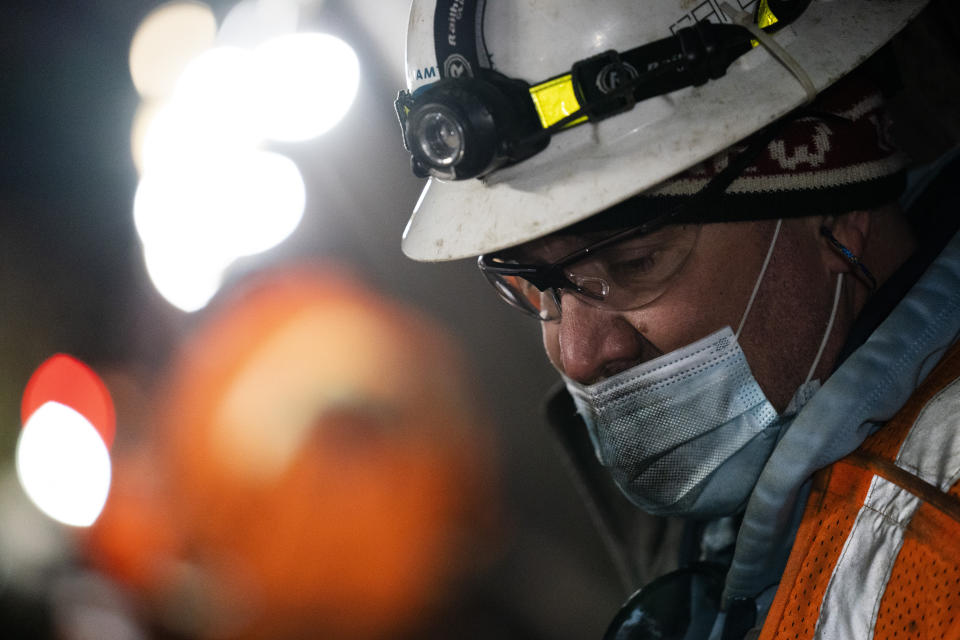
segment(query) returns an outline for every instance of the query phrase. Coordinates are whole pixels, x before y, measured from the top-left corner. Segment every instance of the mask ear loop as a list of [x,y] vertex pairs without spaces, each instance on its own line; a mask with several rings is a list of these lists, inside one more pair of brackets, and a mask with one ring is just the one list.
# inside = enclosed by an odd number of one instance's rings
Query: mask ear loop
[[835,318],[842,289],[843,275],[841,271],[837,277],[832,310],[822,339],[817,353],[806,378],[804,384],[809,383],[812,378],[821,358],[831,333]]
[[736,332],[735,336],[738,340],[753,304],[766,271],[773,253],[782,223],[782,219],[778,219],[774,234],[768,249],[766,256],[743,315]]

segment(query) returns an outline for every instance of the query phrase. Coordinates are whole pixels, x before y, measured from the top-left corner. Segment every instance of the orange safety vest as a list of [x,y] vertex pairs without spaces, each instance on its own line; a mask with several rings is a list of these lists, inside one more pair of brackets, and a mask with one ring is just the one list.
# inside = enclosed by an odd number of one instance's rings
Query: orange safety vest
[[783,578],[763,627],[759,640],[820,638],[844,640],[889,639],[960,639],[960,468],[960,345],[954,345],[889,423],[866,440],[858,450],[817,473]]

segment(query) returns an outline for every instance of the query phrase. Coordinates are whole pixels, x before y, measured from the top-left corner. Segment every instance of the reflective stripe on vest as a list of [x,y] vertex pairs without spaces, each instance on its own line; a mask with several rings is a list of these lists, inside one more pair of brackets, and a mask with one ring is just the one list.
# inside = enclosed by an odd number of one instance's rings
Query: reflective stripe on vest
[[760,638],[886,639],[891,638],[960,638],[960,487],[956,486],[960,473],[960,348],[954,346],[898,414],[864,443],[857,453],[836,463],[818,473],[784,576]]

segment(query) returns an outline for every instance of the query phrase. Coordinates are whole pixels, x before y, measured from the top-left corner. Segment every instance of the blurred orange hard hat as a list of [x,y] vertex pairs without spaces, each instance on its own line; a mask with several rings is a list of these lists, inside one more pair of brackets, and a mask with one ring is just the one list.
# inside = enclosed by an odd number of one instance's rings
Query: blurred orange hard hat
[[[208,619],[196,621],[202,635],[247,638],[317,637],[353,639],[395,637],[436,606],[456,578],[477,559],[470,546],[494,520],[492,452],[474,408],[462,357],[444,329],[421,313],[386,299],[340,269],[310,266],[287,269],[254,278],[214,306],[178,352],[165,389],[157,399],[156,442],[150,456],[139,456],[134,474],[158,474],[164,481],[139,492],[118,487],[91,537],[91,547],[112,572],[144,589],[178,591],[176,566],[187,566],[209,593],[201,607]],[[166,569],[142,559],[142,544],[168,556]],[[138,520],[164,528],[166,534],[133,523]]]

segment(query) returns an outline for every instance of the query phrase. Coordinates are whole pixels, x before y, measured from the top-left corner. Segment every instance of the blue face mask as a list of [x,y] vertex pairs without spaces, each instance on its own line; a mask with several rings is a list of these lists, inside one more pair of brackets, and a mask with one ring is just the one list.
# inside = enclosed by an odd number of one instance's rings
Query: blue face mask
[[[819,387],[819,381],[810,381],[832,327],[843,279],[838,277],[833,307],[820,349],[806,380],[781,416],[769,402],[754,377],[730,326],[694,343],[587,387],[565,377],[566,384],[586,425],[600,462],[606,466],[622,492],[636,505],[655,515],[713,516],[730,515],[742,509],[783,429]],[[780,229],[779,222],[765,261],[740,324],[742,328],[768,264]]]

